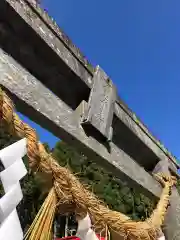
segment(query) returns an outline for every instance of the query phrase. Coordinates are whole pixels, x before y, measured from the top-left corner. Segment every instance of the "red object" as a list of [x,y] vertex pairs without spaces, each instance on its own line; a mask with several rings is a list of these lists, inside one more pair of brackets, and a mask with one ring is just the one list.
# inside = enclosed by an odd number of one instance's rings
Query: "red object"
[[101,240],[105,240],[105,238],[104,237],[100,237],[100,235],[96,234],[97,237]]
[[[81,239],[75,236],[67,236],[69,237],[59,238],[54,239],[56,240],[79,240]],[[96,236],[100,239],[98,240],[105,240],[105,238],[103,237],[99,238],[101,237],[98,235]]]
[[56,240],[79,240],[81,239],[75,236],[67,236],[69,237],[59,238],[54,239]]

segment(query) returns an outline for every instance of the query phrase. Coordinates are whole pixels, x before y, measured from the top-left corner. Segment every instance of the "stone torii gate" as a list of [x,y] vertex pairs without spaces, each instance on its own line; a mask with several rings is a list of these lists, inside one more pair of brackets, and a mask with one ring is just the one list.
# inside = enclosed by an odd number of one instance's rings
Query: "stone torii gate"
[[[0,84],[9,94],[17,106],[17,110],[68,143],[74,146],[90,158],[107,168],[116,176],[129,184],[150,198],[159,198],[161,191],[161,185],[151,176],[153,171],[159,171],[169,172],[179,178],[177,171],[179,166],[175,159],[158,140],[154,138],[148,130],[118,96],[114,84],[105,72],[98,66],[95,68],[85,59],[79,50],[75,47],[67,36],[62,32],[54,21],[40,7],[29,0],[0,0]],[[175,187],[172,194],[171,204],[168,210],[165,227],[166,240],[175,240],[180,239],[180,197]]]

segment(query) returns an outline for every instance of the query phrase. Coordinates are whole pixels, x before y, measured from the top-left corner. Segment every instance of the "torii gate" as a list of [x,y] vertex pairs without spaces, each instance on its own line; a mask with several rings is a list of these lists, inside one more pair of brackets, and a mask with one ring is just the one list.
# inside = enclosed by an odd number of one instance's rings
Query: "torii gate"
[[[94,68],[83,56],[78,49],[74,46],[66,35],[62,32],[54,21],[37,5],[30,0],[0,0],[0,7],[1,19],[0,24],[0,84],[8,93],[16,105],[17,110],[53,133],[82,152],[90,158],[107,168],[116,176],[151,198],[159,199],[162,189],[158,182],[153,178],[152,173],[154,170],[169,173],[179,178],[177,170],[180,167],[176,160],[158,140],[154,138],[145,126],[138,120],[136,116],[122,101],[117,95],[115,86],[106,73],[99,67]],[[165,237],[169,240],[176,240],[180,238],[180,199],[176,188],[173,188],[172,193],[171,202],[166,219]]]

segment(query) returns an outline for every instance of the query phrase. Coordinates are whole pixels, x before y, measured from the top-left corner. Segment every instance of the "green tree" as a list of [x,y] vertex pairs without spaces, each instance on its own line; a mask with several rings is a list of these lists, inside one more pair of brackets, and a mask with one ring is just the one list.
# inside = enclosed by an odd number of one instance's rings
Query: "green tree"
[[91,190],[101,199],[112,209],[119,211],[128,215],[134,219],[144,219],[149,216],[152,211],[154,206],[154,202],[150,201],[148,198],[141,194],[137,193],[134,189],[130,188],[124,184],[118,179],[112,176],[112,174],[107,171],[93,162],[89,159],[82,153],[78,153],[73,147],[71,147],[64,142],[60,140],[56,145],[52,152],[52,154],[56,159],[62,167],[63,166],[68,167],[72,172],[78,174],[78,176],[82,182],[88,184]]
[[177,183],[177,189],[180,195],[180,180],[178,180]]

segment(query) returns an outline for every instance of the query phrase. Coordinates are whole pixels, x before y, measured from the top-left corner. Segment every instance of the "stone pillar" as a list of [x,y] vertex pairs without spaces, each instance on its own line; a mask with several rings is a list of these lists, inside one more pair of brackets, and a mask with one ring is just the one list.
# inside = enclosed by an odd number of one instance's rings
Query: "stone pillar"
[[[180,196],[176,188],[177,187],[173,187],[170,201],[170,205],[168,208],[167,213],[165,218],[165,222],[162,230],[163,230],[166,240],[180,240]],[[153,172],[154,173],[162,172],[166,174],[167,172],[168,174],[170,173],[169,169],[169,165],[168,161],[160,161],[156,166]]]

